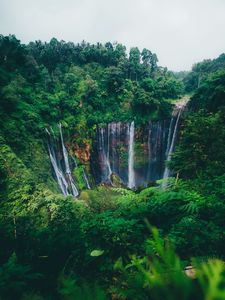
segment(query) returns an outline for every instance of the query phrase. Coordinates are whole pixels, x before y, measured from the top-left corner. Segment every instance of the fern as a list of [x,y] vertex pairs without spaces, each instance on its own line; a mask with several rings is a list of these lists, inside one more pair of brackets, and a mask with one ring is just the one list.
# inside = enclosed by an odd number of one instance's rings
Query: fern
[[225,299],[225,264],[223,261],[216,259],[212,259],[207,262],[202,264],[201,264],[197,270],[197,277],[200,284],[202,288],[205,298],[205,300],[221,300]]

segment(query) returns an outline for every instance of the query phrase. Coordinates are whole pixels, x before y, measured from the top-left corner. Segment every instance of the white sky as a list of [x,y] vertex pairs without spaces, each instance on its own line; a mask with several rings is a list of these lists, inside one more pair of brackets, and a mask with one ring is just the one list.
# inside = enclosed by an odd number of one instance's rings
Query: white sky
[[145,47],[156,53],[159,59],[159,64],[173,70],[189,70],[193,64],[206,58],[214,58],[225,51],[225,0],[0,0],[0,33],[4,35],[14,34],[24,43],[36,40],[48,41],[53,37],[67,41],[79,42],[83,40],[93,43],[99,42],[116,41],[125,45],[128,49],[133,46],[138,46],[141,51]]

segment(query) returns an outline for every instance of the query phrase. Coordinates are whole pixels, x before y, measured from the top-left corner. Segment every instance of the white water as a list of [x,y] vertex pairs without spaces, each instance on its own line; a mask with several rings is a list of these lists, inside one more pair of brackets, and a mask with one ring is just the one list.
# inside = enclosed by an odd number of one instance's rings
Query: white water
[[91,189],[87,176],[84,170],[83,171],[83,176],[87,189]]
[[110,181],[111,179],[112,171],[110,163],[109,153],[110,149],[110,127],[108,127],[107,143],[107,149],[106,162],[108,169],[108,177]]
[[46,127],[45,130],[49,136],[51,135],[48,129]]
[[168,136],[167,140],[167,144],[166,153],[165,152],[166,156],[167,158],[170,150],[171,135],[172,133],[172,127],[174,118],[172,116],[170,123]]
[[79,194],[78,189],[77,189],[72,176],[71,173],[71,171],[69,163],[68,153],[66,148],[64,144],[62,130],[62,126],[60,122],[59,125],[59,126],[61,141],[63,153],[63,155],[65,166],[66,171],[65,169],[66,176],[67,178],[72,191],[72,195],[75,197],[77,197]]
[[105,166],[106,169],[105,174],[104,174],[108,181],[109,180],[111,183],[111,178],[112,172],[109,159],[109,138],[108,136],[107,143],[107,150],[105,146],[104,134],[104,130],[102,127],[100,130],[100,145],[103,155],[103,162]]
[[[149,180],[150,175],[151,161],[151,155],[152,157],[151,148],[151,140],[152,132],[151,125],[148,131],[148,164],[147,179],[145,184],[146,188]],[[149,124],[151,124],[150,122]]]
[[[65,166],[65,175],[64,175],[59,163],[57,161],[54,149],[55,148],[51,147],[48,143],[48,149],[51,162],[57,179],[58,184],[62,192],[65,196],[71,194],[75,197],[76,197],[80,194],[79,193],[72,176],[70,167],[69,162],[68,153],[63,140],[62,127],[60,123],[58,126],[59,128],[61,140],[62,150],[63,154],[63,158]],[[46,129],[46,133],[47,132],[49,136],[51,136],[50,132]]]
[[[107,151],[108,159],[110,162],[110,157],[109,153],[111,152],[111,161],[110,165],[111,169],[111,173],[114,172],[115,174],[115,159],[114,152],[115,154],[113,147],[114,146],[116,141],[117,123],[110,123],[107,125],[108,129],[108,138]],[[111,140],[111,145],[110,143]]]
[[66,180],[61,169],[58,167],[57,162],[54,151],[53,147],[52,150],[48,144],[48,149],[51,162],[57,179],[57,181],[62,192],[66,197],[69,193],[68,192],[68,185]]
[[74,197],[76,197],[80,194],[79,193],[76,187],[73,179],[71,173],[69,173],[68,176],[69,181],[72,189],[72,193]]
[[[183,110],[183,106],[181,107],[179,107],[179,108],[176,120],[175,126],[173,131],[172,140],[171,139],[173,118],[171,119],[169,131],[168,137],[166,154],[167,156],[166,160],[167,162],[171,161],[171,157],[172,153],[174,150],[176,137],[177,135],[178,126],[182,110]],[[167,180],[170,174],[170,170],[168,166],[166,165],[163,176],[163,180],[164,180],[161,186],[165,188],[167,185]],[[170,139],[171,141],[170,143]]]
[[133,188],[135,188],[135,182],[134,165],[134,133],[135,131],[134,126],[134,122],[133,120],[128,129],[129,139],[128,159],[128,187],[132,189]]
[[67,175],[68,174],[72,173],[71,172],[69,164],[68,155],[67,149],[65,147],[63,139],[62,130],[62,126],[60,122],[59,125],[58,124],[60,133],[62,148],[63,152],[63,156],[66,170]]

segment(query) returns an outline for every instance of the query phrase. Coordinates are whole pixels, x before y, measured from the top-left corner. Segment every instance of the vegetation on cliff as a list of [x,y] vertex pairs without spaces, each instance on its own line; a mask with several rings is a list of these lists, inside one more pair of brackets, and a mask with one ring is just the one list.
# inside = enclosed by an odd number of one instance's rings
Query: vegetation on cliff
[[[145,48],[142,52],[137,48],[132,48],[128,57],[124,45],[101,44],[93,45],[83,42],[79,44],[67,43],[53,39],[49,43],[35,42],[23,46],[14,36],[6,37],[0,36],[0,246],[0,299],[193,299],[197,294],[197,299],[224,299],[224,272],[225,224],[224,220],[225,208],[224,144],[225,138],[225,91],[224,54],[214,60],[197,64],[183,79],[164,68],[157,67],[157,56]],[[139,124],[169,116],[171,112],[171,101],[181,96],[185,90],[193,93],[181,129],[179,142],[170,164],[177,176],[171,179],[167,188],[163,189],[158,184],[136,192],[122,188],[99,187],[82,191],[77,201],[71,196],[61,195],[53,178],[45,142],[44,127],[49,126],[56,130],[58,121],[62,123],[66,132],[65,140],[74,147],[73,153],[77,155],[90,144],[97,125],[113,121],[129,121],[134,119]],[[193,264],[195,280],[184,275],[184,267]],[[76,171],[79,178],[83,172],[81,163]]]

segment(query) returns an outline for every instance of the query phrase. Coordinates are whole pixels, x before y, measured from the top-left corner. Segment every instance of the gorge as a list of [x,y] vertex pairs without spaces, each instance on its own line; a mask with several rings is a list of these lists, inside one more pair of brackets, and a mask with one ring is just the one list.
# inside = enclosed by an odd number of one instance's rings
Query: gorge
[[[180,102],[179,100],[175,106],[170,120],[149,121],[146,125],[140,127],[135,127],[135,122],[113,122],[109,123],[104,127],[97,127],[96,133],[96,137],[93,142],[93,147],[90,158],[91,170],[91,176],[93,176],[95,184],[106,184],[113,185],[112,178],[113,173],[118,177],[122,185],[132,189],[136,189],[140,187],[146,187],[150,184],[160,179],[164,179],[162,186],[165,187],[167,179],[172,173],[167,164],[171,159],[172,152],[174,151],[179,132],[181,116],[187,101]],[[60,136],[60,141],[53,140],[48,130],[48,151],[55,177],[61,191],[64,195],[72,194],[76,198],[79,194],[72,173],[69,161],[70,159],[72,163],[72,158],[69,159],[69,155],[63,140],[62,125],[58,125]],[[90,188],[88,178],[84,170],[82,178],[85,182],[86,188]],[[76,169],[76,164],[73,163],[72,169]],[[55,152],[54,148],[58,149]]]

